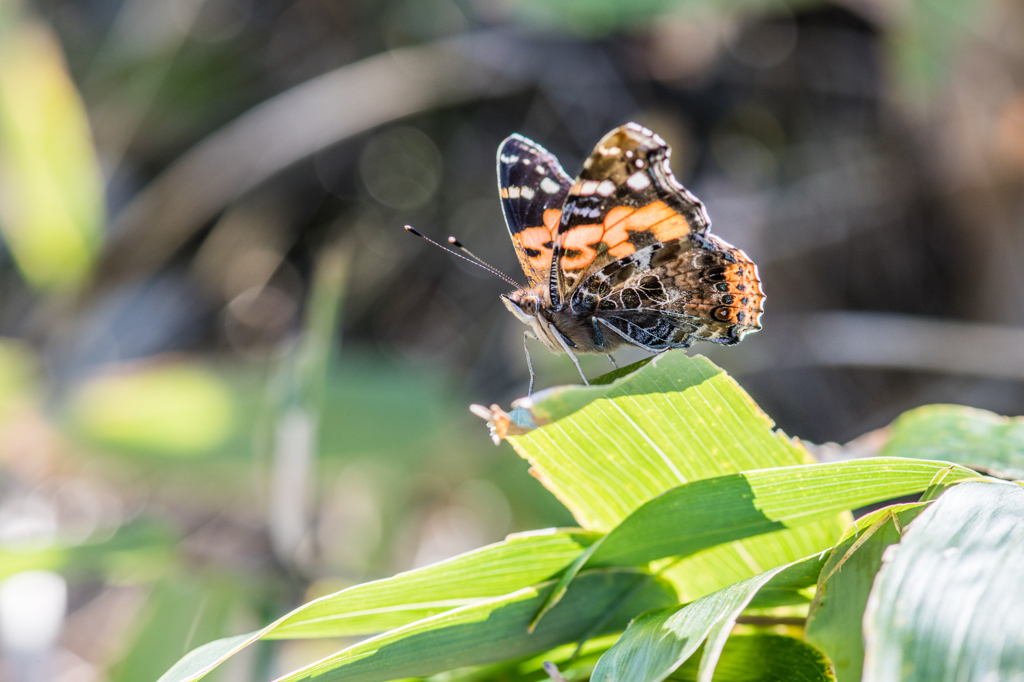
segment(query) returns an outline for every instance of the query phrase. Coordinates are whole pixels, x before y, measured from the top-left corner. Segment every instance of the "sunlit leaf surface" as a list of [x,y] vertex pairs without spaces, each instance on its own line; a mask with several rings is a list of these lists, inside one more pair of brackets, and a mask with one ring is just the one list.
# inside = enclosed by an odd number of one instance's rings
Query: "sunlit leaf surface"
[[64,289],[76,285],[87,276],[100,245],[105,217],[103,181],[94,151],[85,109],[69,76],[58,43],[42,24],[17,18],[17,10],[9,6],[0,12],[0,195],[0,230],[22,274],[32,286],[43,289]]
[[945,460],[983,469],[996,475],[1024,480],[1024,417],[1006,417],[984,410],[955,405],[929,405],[904,413],[892,425],[892,435],[881,453],[887,456]]
[[[523,435],[508,438],[520,455],[532,462],[532,472],[570,509],[583,526],[607,532],[646,501],[683,483],[749,470],[806,464],[814,460],[800,443],[773,429],[773,423],[726,373],[702,356],[690,357],[677,350],[638,364],[638,370],[607,385],[598,379],[592,387],[556,387],[523,401],[539,424],[549,424]],[[765,535],[715,547],[688,558],[665,573],[686,601],[832,546],[849,519],[837,516]]]
[[547,580],[567,565],[596,538],[595,534],[566,531],[540,531],[510,536],[504,541],[424,568],[402,573],[387,579],[361,584],[306,604],[259,632],[209,643],[190,653],[162,678],[164,682],[197,679],[245,646],[263,638],[290,638],[333,637],[374,633],[397,627],[472,603],[510,593]]
[[281,621],[268,636],[272,638],[331,637],[376,633],[479,600],[505,594],[547,580],[562,569],[596,538],[595,534],[566,531],[542,531],[511,536],[504,541],[428,567],[399,574],[391,578],[362,584],[308,604]]
[[[713,545],[795,525],[839,511],[925,490],[934,478],[950,468],[946,463],[882,458],[808,465],[749,472],[692,482],[676,488],[650,501],[626,519],[602,540],[586,564],[590,566],[637,565],[665,557],[690,554]],[[964,467],[955,467],[943,476],[946,486],[978,475]]]
[[509,439],[518,452],[532,463],[535,475],[565,503],[584,527],[607,532],[641,504],[665,491],[687,482],[750,470],[804,464],[813,461],[806,449],[780,432],[730,376],[703,357],[688,358],[683,352],[669,352],[624,378],[606,386],[564,388],[547,399],[560,403],[553,408],[540,396],[532,402],[531,411],[557,417],[565,413],[562,403],[582,408],[546,426]]
[[423,620],[360,643],[342,652],[278,679],[282,682],[315,678],[319,681],[374,682],[410,676],[422,676],[453,668],[519,657],[546,650],[556,645],[573,641],[589,633],[594,626],[603,623],[593,634],[598,635],[623,629],[631,619],[641,612],[674,603],[678,597],[669,585],[644,573],[630,570],[605,569],[583,573],[572,584],[566,599],[553,609],[532,634],[527,633],[527,625],[554,584],[550,582]]
[[864,621],[865,644],[864,681],[869,682],[896,680],[907,682],[952,682],[962,680],[1011,680],[1024,678],[1024,488],[1016,484],[966,483],[947,491],[912,523],[892,557],[881,568],[869,598]]

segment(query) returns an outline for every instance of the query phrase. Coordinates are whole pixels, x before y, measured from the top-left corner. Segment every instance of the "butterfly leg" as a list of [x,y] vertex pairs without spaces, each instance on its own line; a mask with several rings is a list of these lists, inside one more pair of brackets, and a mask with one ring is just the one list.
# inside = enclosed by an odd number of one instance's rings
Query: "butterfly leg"
[[559,332],[556,337],[563,350],[567,353],[574,363],[585,385],[590,386],[589,382],[583,371],[575,354],[571,349],[563,335]]
[[532,338],[536,340],[537,336],[531,331],[526,331],[524,334],[524,347],[528,368],[530,375],[530,379],[528,392],[528,396],[532,395],[532,392],[536,376],[533,370],[527,343],[528,339]]
[[615,369],[619,369],[619,367],[611,354],[607,354],[607,357]]

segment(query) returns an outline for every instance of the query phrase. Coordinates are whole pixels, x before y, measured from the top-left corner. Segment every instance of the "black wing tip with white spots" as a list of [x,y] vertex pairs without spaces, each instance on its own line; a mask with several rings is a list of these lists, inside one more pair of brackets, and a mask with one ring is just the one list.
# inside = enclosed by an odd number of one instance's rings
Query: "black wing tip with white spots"
[[516,133],[505,139],[498,148],[497,159],[497,180],[508,227],[513,236],[524,229],[543,225],[543,214],[546,209],[553,208],[560,209],[572,184],[571,178],[567,175],[555,156],[539,144],[520,134]]
[[609,133],[607,137],[621,131],[625,134],[641,141],[654,162],[649,165],[649,172],[667,199],[683,199],[674,203],[676,208],[691,220],[696,231],[704,232],[710,229],[711,225],[710,217],[703,203],[674,176],[669,161],[673,150],[662,137],[648,128],[635,122],[630,122]]
[[548,156],[555,158],[549,151],[539,144],[519,133],[514,133],[504,139],[498,147],[497,156],[497,160],[499,171],[503,165],[510,166],[518,162],[521,158],[521,151],[526,151],[532,156]]

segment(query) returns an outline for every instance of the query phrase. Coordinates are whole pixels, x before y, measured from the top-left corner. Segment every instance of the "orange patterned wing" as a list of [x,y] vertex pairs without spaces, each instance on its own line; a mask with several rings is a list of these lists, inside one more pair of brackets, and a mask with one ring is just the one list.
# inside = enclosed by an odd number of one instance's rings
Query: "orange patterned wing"
[[554,238],[561,215],[561,209],[572,186],[572,180],[563,170],[556,157],[539,145],[521,135],[512,135],[501,144],[498,151],[498,184],[506,223],[522,267],[530,285],[548,281],[552,260]]
[[662,138],[638,124],[630,123],[611,131],[598,143],[569,192],[559,223],[555,243],[555,269],[549,277],[552,304],[567,300],[575,288],[591,273],[652,244],[668,242],[690,234],[702,234],[710,228],[710,220],[702,203],[675,179],[669,166],[670,149]]
[[698,339],[726,345],[738,343],[746,334],[759,330],[765,297],[756,266],[744,252],[709,233],[699,234],[694,233],[667,243],[658,242],[613,262],[588,276],[573,293],[569,301],[571,312],[580,317],[592,315],[608,330],[632,344],[653,350],[688,346]]

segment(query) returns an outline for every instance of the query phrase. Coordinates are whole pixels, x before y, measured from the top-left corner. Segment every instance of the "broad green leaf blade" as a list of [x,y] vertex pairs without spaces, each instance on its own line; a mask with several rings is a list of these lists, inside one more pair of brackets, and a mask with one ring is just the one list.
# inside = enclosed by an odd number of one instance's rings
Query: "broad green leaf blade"
[[[835,544],[843,527],[838,517],[825,521],[813,522],[790,529],[753,537],[704,550],[678,561],[661,575],[670,580],[680,595],[680,602],[691,601],[729,585],[754,576],[776,566],[790,562],[796,557],[818,553],[828,549]],[[797,597],[797,602],[804,603],[805,599]]]
[[0,8],[0,196],[0,231],[20,271],[30,285],[41,290],[66,290],[79,284],[88,276],[100,246],[105,218],[103,181],[84,105],[68,73],[58,41],[42,23],[22,18],[18,2]]
[[[795,638],[776,634],[733,635],[726,644],[714,673],[714,682],[829,682],[833,682],[837,679],[831,672],[828,658],[813,646]],[[683,682],[697,682],[698,660],[694,655],[667,679]]]
[[471,605],[429,618],[365,641],[281,678],[276,682],[290,682],[313,678],[321,682],[375,682],[415,676],[419,677],[469,665],[478,665],[537,653],[582,637],[613,608],[616,612],[595,635],[622,630],[633,617],[642,612],[676,602],[677,598],[670,585],[644,572],[620,569],[606,569],[581,573],[570,587],[566,598],[548,614],[531,635],[526,627],[556,582],[552,581],[492,600]]
[[205,645],[188,654],[161,678],[161,682],[181,681],[197,679],[246,646],[261,639],[333,637],[359,635],[384,631],[472,603],[504,595],[552,578],[572,562],[597,536],[593,533],[553,530],[511,535],[506,540],[436,564],[377,581],[361,584],[305,604],[262,630],[246,636],[227,638]]
[[777,579],[778,585],[793,586],[803,580],[811,584],[824,563],[824,558],[813,556],[791,564],[778,567],[705,596],[687,605],[670,607],[645,615],[633,622],[620,639],[600,660],[591,678],[593,682],[660,682],[671,674],[707,641],[698,669],[696,679],[705,682],[710,681],[717,662],[737,617],[751,602],[757,593]]
[[994,483],[964,483],[946,492],[911,524],[891,559],[882,565],[869,598],[864,619],[865,651],[864,682],[899,680],[906,682],[951,682],[963,680],[1024,680],[1024,486]]
[[956,405],[929,405],[906,412],[893,423],[891,437],[881,452],[884,456],[907,457],[935,460],[944,460],[982,469],[993,474],[1009,478],[1024,479],[1024,417],[1008,418],[988,411]]
[[[682,483],[741,471],[804,464],[814,461],[804,447],[774,429],[771,421],[728,375],[702,356],[690,358],[680,351],[659,355],[629,375],[609,383],[586,387],[556,387],[517,403],[529,408],[535,423],[549,425],[509,439],[519,454],[533,463],[532,471],[574,514],[581,525],[607,531],[648,500]],[[733,583],[832,546],[849,519],[838,517],[814,521],[794,530],[789,529],[708,549],[679,563],[665,574],[686,600],[692,600]]]
[[[886,458],[875,458],[824,464],[805,465],[748,472],[695,481],[678,487],[646,503],[602,539],[586,565],[594,567],[641,565],[664,557],[688,555],[715,545],[799,525],[844,510],[924,490],[940,471],[951,468],[946,463]],[[954,466],[942,481],[946,485],[978,476],[972,470]]]
[[[817,590],[809,613],[805,631],[806,640],[821,649],[833,663],[838,679],[856,681],[862,679],[863,645],[862,625],[864,610],[873,582],[882,562],[882,556],[886,548],[900,540],[900,529],[904,529],[928,504],[915,503],[888,507],[858,520],[854,533],[844,539],[832,552],[820,575]],[[858,547],[854,547],[855,543],[861,542],[870,531],[871,536]],[[893,521],[893,514],[898,519],[899,527]]]
[[[971,470],[936,462],[876,458],[825,464],[814,464],[747,472],[695,481],[675,488],[644,504],[607,535],[590,548],[563,577],[549,604],[545,604],[537,618],[558,599],[575,571],[585,566],[638,566],[667,557],[685,557],[718,545],[776,532],[833,516],[838,512],[926,489],[941,474],[944,487],[978,475]],[[719,579],[726,576],[744,579],[743,571],[756,561],[750,553],[734,546],[730,548],[738,559],[735,570],[726,565],[721,572],[711,573]],[[761,565],[767,564],[767,568],[785,563],[784,552],[773,561],[764,552],[760,558]],[[773,550],[778,537],[753,547],[758,550]]]
[[[773,428],[772,422],[727,374],[704,357],[687,357],[684,352],[667,352],[631,374],[605,386],[559,389],[556,408],[542,398],[528,402],[537,423],[560,416],[558,420],[522,435],[508,438],[519,454],[531,462],[534,474],[569,508],[584,528],[607,532],[645,502],[663,492],[688,482],[748,470],[803,464],[813,461],[806,449]],[[579,409],[564,417],[565,404]]]

